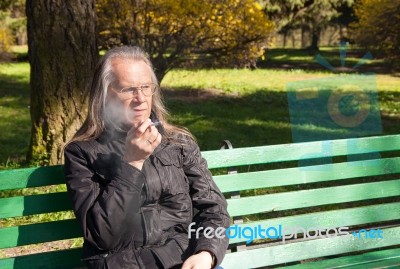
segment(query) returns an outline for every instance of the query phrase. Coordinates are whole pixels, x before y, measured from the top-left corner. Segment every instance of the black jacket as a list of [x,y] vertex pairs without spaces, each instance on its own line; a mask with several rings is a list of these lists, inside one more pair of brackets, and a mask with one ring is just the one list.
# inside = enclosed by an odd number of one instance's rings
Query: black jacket
[[228,238],[205,238],[202,232],[197,240],[188,240],[188,227],[191,222],[195,222],[197,227],[211,227],[215,229],[219,227],[229,227],[229,218],[226,201],[213,180],[211,175],[196,143],[187,138],[184,145],[162,142],[145,162],[141,171],[123,161],[126,132],[104,132],[99,138],[89,141],[72,142],[65,148],[65,173],[68,192],[71,197],[75,214],[83,229],[84,243],[83,257],[90,268],[145,268],[140,257],[140,248],[149,248],[166,268],[171,268],[181,263],[191,255],[201,250],[211,251],[215,256],[217,265],[221,263],[228,245]]

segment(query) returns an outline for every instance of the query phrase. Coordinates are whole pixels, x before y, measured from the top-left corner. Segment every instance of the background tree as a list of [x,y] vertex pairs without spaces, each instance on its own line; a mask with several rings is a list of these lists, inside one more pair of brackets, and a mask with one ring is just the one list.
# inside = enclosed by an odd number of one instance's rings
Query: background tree
[[159,81],[172,68],[195,57],[209,56],[208,60],[213,59],[210,64],[241,67],[246,66],[255,66],[255,60],[263,54],[263,50],[267,45],[269,36],[272,31],[273,26],[262,11],[260,5],[256,4],[254,0],[212,0],[208,1],[186,0],[145,0],[141,1],[123,0],[119,1],[107,0],[97,0],[98,25],[100,45],[104,48],[122,44],[131,45],[139,45],[147,51],[154,65]]
[[26,45],[27,43],[27,31],[26,27],[27,21],[26,23],[25,8],[25,0],[14,0],[10,6],[9,10],[10,12],[11,22],[10,27],[15,40],[15,44],[20,45]]
[[291,1],[271,0],[262,1],[265,13],[278,25],[278,30],[282,33],[295,29],[302,29],[302,31],[309,31],[311,34],[311,44],[309,49],[313,51],[318,51],[318,45],[321,33],[333,20],[341,15],[341,11],[345,10],[344,6],[350,7],[353,4],[354,0],[295,0]]
[[10,52],[11,46],[12,46],[14,42],[13,37],[11,31],[9,27],[9,24],[6,13],[0,10],[0,61],[5,61],[11,58]]
[[25,9],[25,0],[2,0],[0,3],[0,60],[7,60],[11,59],[11,53],[10,55],[11,46],[15,44],[26,44],[26,18],[24,13]]
[[26,11],[28,23],[28,33],[29,59],[31,67],[30,85],[31,89],[31,112],[32,126],[30,147],[27,160],[41,165],[60,163],[62,159],[62,149],[67,139],[71,137],[81,123],[86,113],[84,109],[87,102],[87,95],[89,87],[91,74],[97,61],[98,54],[95,37],[95,9],[94,0],[26,0]]
[[358,44],[372,50],[375,50],[375,53],[380,54],[386,57],[393,68],[400,69],[400,1],[384,0],[360,0],[355,7],[355,12],[358,22],[351,24],[353,37]]
[[304,0],[283,1],[277,0],[267,0],[262,2],[264,11],[267,15],[276,25],[276,29],[279,33],[283,35],[283,46],[286,47],[287,36],[293,30],[301,28],[300,22],[299,18],[301,14],[305,4]]

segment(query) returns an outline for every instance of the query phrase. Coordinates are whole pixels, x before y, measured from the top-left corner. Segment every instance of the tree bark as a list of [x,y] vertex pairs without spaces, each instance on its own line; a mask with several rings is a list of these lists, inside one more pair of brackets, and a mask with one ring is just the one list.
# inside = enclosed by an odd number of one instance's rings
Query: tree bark
[[305,27],[301,27],[301,47],[302,49],[306,47],[306,31]]
[[283,48],[286,48],[287,38],[287,34],[285,31],[283,34]]
[[30,146],[27,159],[31,164],[42,165],[62,163],[63,159],[62,149],[65,144],[80,126],[87,113],[87,102],[91,76],[98,58],[98,51],[96,42],[95,21],[95,0],[26,0],[26,11],[28,22],[28,53],[31,70],[30,80],[31,96],[31,114],[32,126]]
[[317,52],[319,49],[319,45],[318,47],[321,31],[321,30],[317,28],[314,28],[312,31],[312,35],[311,44],[309,49],[313,52]]

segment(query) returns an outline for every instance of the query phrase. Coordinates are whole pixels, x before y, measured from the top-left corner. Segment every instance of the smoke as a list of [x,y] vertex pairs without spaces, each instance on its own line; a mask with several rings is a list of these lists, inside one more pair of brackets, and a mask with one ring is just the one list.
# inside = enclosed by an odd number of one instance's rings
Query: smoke
[[103,112],[103,118],[106,124],[106,126],[109,126],[116,130],[129,130],[133,123],[132,119],[133,119],[135,115],[134,111],[130,109],[127,109],[126,110],[122,102],[113,98],[110,98],[106,103],[105,108]]

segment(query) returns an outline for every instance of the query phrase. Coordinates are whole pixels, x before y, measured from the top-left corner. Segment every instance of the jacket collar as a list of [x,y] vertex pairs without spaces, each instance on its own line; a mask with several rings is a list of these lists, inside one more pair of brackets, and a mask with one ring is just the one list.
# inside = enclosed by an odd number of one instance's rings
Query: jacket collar
[[109,142],[117,140],[125,140],[128,131],[122,129],[118,130],[114,128],[108,128],[106,127],[105,129],[98,138],[98,141],[103,144],[109,143]]
[[[126,135],[127,137],[128,130],[118,129],[120,130],[113,128],[105,128],[105,129],[97,139],[98,142],[102,144],[106,144],[111,142],[114,141],[119,141],[123,143],[125,143]],[[153,153],[154,154],[161,150],[163,148],[167,146],[164,140],[162,140],[162,141],[155,149]],[[163,135],[164,130],[161,124],[157,128],[161,135],[162,133]]]

